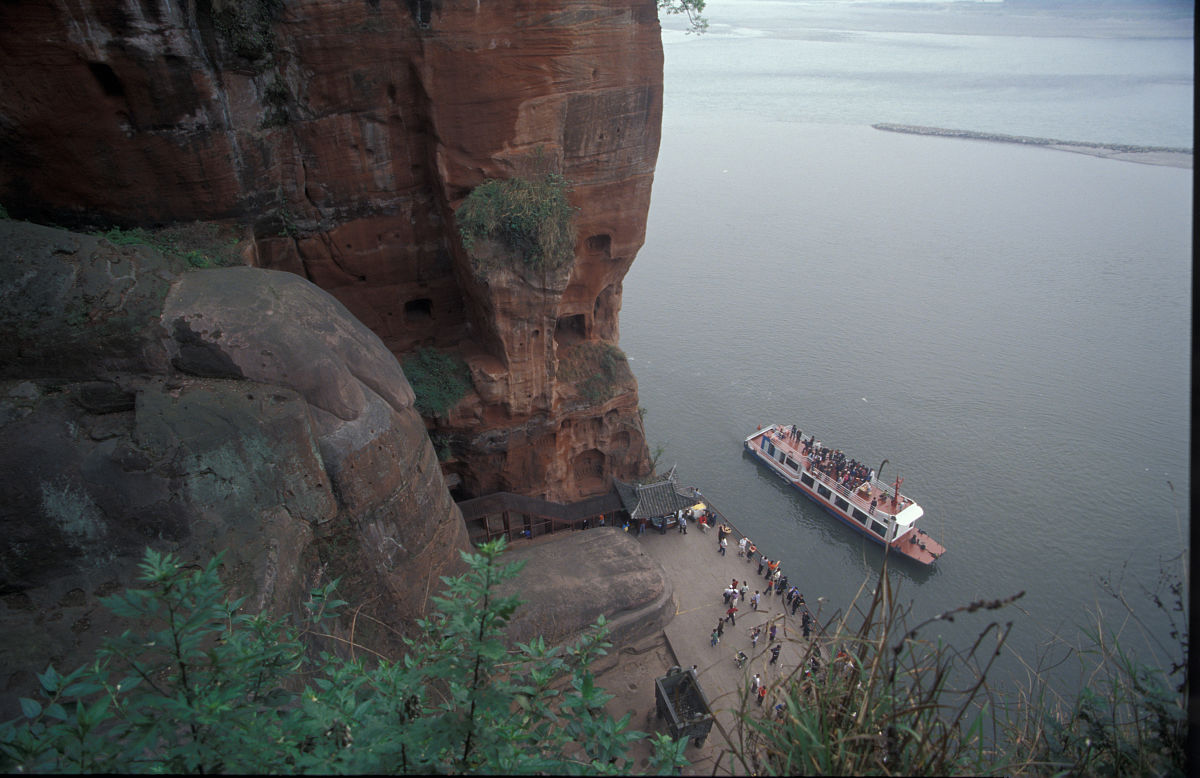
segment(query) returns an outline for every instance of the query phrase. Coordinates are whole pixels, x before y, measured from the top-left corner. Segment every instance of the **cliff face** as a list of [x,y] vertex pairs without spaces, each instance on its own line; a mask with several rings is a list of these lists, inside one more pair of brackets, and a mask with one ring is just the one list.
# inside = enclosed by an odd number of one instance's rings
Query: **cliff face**
[[[606,399],[586,395],[560,370],[571,349],[584,344],[617,344],[622,280],[643,241],[661,120],[662,56],[655,0],[409,0],[285,0],[170,2],[161,0],[0,4],[0,201],[13,216],[73,224],[112,221],[129,225],[206,219],[244,226],[253,263],[302,275],[330,292],[399,355],[423,344],[459,352],[470,365],[475,391],[436,425],[455,457],[449,466],[471,496],[504,489],[555,499],[569,499],[606,490],[610,476],[629,479],[649,469],[633,376],[622,369]],[[513,271],[476,276],[455,234],[453,209],[482,180],[530,173],[541,164],[572,181],[578,239],[573,265],[552,276]]]

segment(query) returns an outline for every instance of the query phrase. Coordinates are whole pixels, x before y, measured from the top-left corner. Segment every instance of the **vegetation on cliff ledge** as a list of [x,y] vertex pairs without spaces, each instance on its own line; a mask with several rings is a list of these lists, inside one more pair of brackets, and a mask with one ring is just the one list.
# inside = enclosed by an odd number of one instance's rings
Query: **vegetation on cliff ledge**
[[117,246],[131,246],[144,245],[157,250],[166,256],[184,260],[188,266],[198,269],[241,265],[246,264],[240,252],[239,240],[229,229],[213,223],[195,222],[190,224],[182,224],[151,230],[136,228],[126,230],[116,227],[93,234]]
[[541,270],[557,270],[573,261],[576,234],[573,221],[575,210],[568,198],[570,187],[566,179],[557,173],[547,172],[532,180],[518,177],[502,180],[488,179],[473,189],[455,212],[463,245],[479,270],[486,270],[489,263],[476,254],[477,242],[489,239],[497,240],[530,268]]
[[617,347],[608,343],[584,342],[565,349],[559,356],[558,374],[561,379],[574,383],[582,396],[593,404],[603,403],[615,396],[618,386],[633,376],[627,365],[627,356]]
[[[404,657],[383,657],[354,641],[355,632],[335,629],[333,616],[345,602],[334,599],[335,581],[313,591],[307,604],[307,623],[299,630],[288,621],[243,613],[244,599],[230,600],[218,576],[220,557],[201,569],[148,550],[141,565],[144,588],[106,597],[103,604],[130,622],[130,630],[105,642],[95,661],[63,676],[51,666],[39,675],[44,699],[21,699],[23,717],[0,725],[0,769],[6,772],[343,773],[435,774],[452,773],[624,774],[630,772],[629,746],[647,735],[627,729],[631,715],[615,720],[601,709],[613,697],[597,686],[589,665],[609,648],[603,619],[573,645],[548,648],[541,639],[509,648],[503,631],[520,600],[496,595],[496,585],[516,575],[521,564],[500,565],[503,540],[463,555],[470,572],[442,580],[447,587],[428,619],[418,621],[419,638],[407,639]],[[653,767],[669,769],[682,763],[682,745],[656,734]]]
[[458,356],[426,347],[422,347],[402,361],[402,368],[415,394],[415,407],[422,416],[427,417],[442,415],[466,395],[471,386],[469,371],[465,362]]

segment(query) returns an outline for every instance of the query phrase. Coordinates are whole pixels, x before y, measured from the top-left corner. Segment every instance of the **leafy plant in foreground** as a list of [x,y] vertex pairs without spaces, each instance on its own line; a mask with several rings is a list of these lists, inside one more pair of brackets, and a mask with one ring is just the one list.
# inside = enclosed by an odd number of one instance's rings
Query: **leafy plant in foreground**
[[[627,773],[627,749],[644,734],[626,729],[629,716],[614,721],[601,707],[612,697],[597,687],[588,665],[607,649],[603,622],[570,647],[548,648],[540,639],[510,649],[503,641],[503,628],[519,604],[517,598],[496,596],[495,586],[516,574],[519,565],[500,566],[501,540],[464,555],[470,571],[459,577],[442,579],[448,588],[430,618],[419,622],[421,637],[405,640],[409,652],[397,661],[348,659],[317,644],[337,645],[333,617],[344,602],[334,599],[335,582],[315,591],[307,604],[309,619],[303,635],[287,621],[240,613],[244,600],[229,600],[218,576],[220,557],[201,569],[188,569],[173,557],[148,550],[140,568],[147,587],[104,599],[105,605],[138,625],[107,644],[94,662],[63,676],[51,667],[40,675],[45,701],[22,699],[23,718],[0,725],[0,768],[7,771],[425,773],[498,772]],[[668,769],[683,762],[678,745],[659,734],[653,766]]]

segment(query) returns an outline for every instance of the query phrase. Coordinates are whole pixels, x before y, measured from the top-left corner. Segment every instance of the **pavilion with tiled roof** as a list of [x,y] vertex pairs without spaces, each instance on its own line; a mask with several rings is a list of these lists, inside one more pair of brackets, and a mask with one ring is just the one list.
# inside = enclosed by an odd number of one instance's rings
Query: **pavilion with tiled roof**
[[649,519],[664,517],[673,517],[678,510],[692,507],[700,499],[694,489],[678,485],[674,466],[664,480],[649,484],[629,484],[614,478],[614,485],[624,508],[632,520]]

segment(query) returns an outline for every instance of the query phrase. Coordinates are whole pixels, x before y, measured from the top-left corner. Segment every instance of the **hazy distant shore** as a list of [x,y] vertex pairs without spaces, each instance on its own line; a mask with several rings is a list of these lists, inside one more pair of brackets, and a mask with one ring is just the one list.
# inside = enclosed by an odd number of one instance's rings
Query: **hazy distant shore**
[[1193,153],[1192,149],[1069,141],[1052,139],[920,126],[883,123],[872,124],[874,129],[903,133],[1043,146],[1060,150],[1137,163],[1185,168],[1193,168]]

